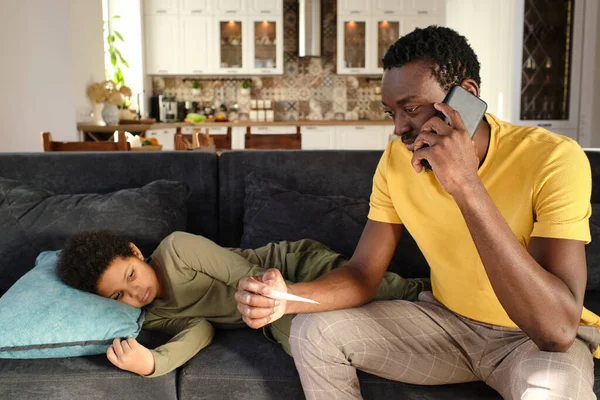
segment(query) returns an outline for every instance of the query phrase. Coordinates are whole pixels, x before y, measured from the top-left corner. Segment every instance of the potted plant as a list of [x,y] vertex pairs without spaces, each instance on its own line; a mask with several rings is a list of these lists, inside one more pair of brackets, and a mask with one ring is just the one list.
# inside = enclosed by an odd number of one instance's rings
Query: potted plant
[[249,79],[243,79],[241,85],[240,94],[247,96],[250,95],[251,84],[251,80]]
[[192,96],[200,96],[201,92],[202,85],[200,81],[198,80],[193,80],[192,83],[192,88],[191,92]]
[[[102,112],[102,118],[107,125],[118,125],[120,118],[119,106],[123,106],[131,95],[131,89],[126,86],[123,86],[118,89],[115,83],[111,80],[108,80],[92,84],[88,87],[87,92],[89,99],[95,104],[105,103]],[[127,117],[131,119],[131,114]]]

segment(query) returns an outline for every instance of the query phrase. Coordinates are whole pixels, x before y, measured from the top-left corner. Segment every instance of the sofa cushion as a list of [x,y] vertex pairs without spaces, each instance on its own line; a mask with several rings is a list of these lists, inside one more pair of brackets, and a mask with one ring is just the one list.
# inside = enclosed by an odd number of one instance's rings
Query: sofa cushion
[[120,302],[72,288],[62,282],[56,273],[57,257],[60,252],[54,251],[45,251],[36,258],[36,266],[17,281],[0,299],[0,358],[53,358],[100,354],[104,354],[115,338],[137,337],[141,329],[143,321],[143,313],[141,309],[135,308]]
[[365,223],[369,207],[368,201],[364,199],[341,196],[318,196],[287,189],[274,182],[251,172],[245,179],[245,196],[244,231],[241,243],[241,248],[255,248],[263,246],[271,242],[285,240],[298,240],[306,238],[316,240],[349,258],[353,253]]
[[186,229],[186,202],[189,192],[187,184],[173,181],[159,180],[136,189],[125,189],[105,194],[62,194],[56,195],[46,190],[36,188],[16,180],[0,178],[0,225],[3,229],[0,239],[0,295],[4,293],[16,280],[33,267],[36,256],[42,251],[59,249],[70,234],[87,230],[108,229],[121,234],[138,246],[144,254],[150,254],[163,238],[174,231]]
[[[280,184],[255,173],[249,173],[245,179],[244,228],[240,248],[256,248],[275,241],[309,239],[316,240],[349,258],[353,253],[367,221],[369,206],[368,198],[356,198],[340,195],[313,195],[286,188]],[[388,269],[407,277],[428,277],[429,270],[425,259],[410,234],[404,231]]]
[[[300,380],[292,358],[283,351],[278,344],[271,343],[265,338],[260,330],[238,329],[236,330],[217,330],[212,344],[203,350],[181,368],[179,384],[181,398],[188,400],[214,400],[243,398],[248,400],[273,399],[299,400],[304,398]],[[419,386],[400,383],[359,372],[362,394],[365,399],[502,399],[496,392],[480,382],[456,385],[432,386]]]

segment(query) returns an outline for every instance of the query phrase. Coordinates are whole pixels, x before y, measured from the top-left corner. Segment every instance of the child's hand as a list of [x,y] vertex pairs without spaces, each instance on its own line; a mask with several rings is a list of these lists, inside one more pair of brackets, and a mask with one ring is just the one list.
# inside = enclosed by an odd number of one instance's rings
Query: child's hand
[[153,373],[155,368],[154,359],[151,351],[137,342],[134,338],[123,340],[116,338],[113,342],[112,346],[107,350],[107,357],[110,362],[121,369],[136,373],[140,375],[149,375]]

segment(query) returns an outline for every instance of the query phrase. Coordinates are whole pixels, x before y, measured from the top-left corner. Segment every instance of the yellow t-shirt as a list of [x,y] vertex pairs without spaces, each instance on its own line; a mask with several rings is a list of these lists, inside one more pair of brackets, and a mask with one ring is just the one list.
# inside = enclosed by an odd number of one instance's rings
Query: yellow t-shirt
[[[588,219],[591,213],[591,172],[588,159],[578,143],[566,137],[551,133],[542,128],[517,126],[499,120],[490,114],[485,115],[491,129],[490,143],[486,158],[478,173],[490,196],[523,246],[528,246],[531,236],[579,240],[588,243],[591,239]],[[419,246],[431,269],[431,279],[435,298],[451,310],[473,320],[506,327],[516,327],[496,297],[463,217],[453,198],[441,187],[432,172],[415,173],[410,162],[412,154],[399,139],[389,144],[379,163],[374,179],[368,218],[380,222],[404,224]],[[582,324],[600,326],[600,318],[584,307],[581,320]]]

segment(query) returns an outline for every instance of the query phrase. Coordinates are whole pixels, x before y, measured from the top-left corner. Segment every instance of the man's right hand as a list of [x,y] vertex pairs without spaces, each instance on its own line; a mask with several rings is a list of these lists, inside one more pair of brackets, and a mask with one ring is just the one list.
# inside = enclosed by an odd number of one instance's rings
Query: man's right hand
[[235,295],[238,310],[242,315],[244,322],[250,327],[256,329],[260,328],[280,318],[285,314],[286,304],[286,300],[276,300],[266,297],[273,290],[277,290],[283,292],[287,292],[287,286],[279,270],[273,268],[268,270],[264,275],[242,278],[238,283],[238,289]]

